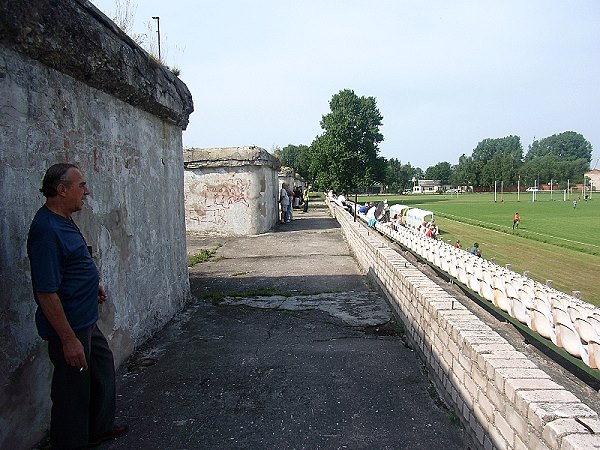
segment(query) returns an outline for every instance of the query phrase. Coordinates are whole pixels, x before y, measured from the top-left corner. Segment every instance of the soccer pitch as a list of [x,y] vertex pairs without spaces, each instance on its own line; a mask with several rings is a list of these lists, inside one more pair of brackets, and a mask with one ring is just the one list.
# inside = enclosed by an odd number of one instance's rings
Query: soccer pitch
[[[600,306],[600,270],[600,193],[593,193],[588,201],[579,198],[579,194],[573,194],[564,201],[563,191],[554,191],[551,198],[550,191],[537,192],[535,202],[531,192],[497,194],[489,193],[474,194],[386,196],[359,197],[359,201],[381,201],[386,197],[389,204],[402,204],[432,211],[441,232],[441,240],[460,241],[464,250],[479,242],[483,257],[487,259],[495,258],[497,264],[502,265],[510,264],[513,271],[521,273],[528,271],[533,279],[543,283],[550,279],[556,289],[570,294],[579,290],[584,301]],[[513,216],[518,212],[521,218],[518,230],[512,230]],[[578,202],[573,208],[573,200]]]

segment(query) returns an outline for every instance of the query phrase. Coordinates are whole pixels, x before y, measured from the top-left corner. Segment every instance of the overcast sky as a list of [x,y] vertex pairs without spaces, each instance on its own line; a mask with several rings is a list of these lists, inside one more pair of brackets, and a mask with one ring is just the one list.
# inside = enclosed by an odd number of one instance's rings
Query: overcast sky
[[[166,64],[181,69],[181,77],[192,93],[195,110],[183,135],[185,147],[215,147],[257,145],[269,150],[291,144],[310,144],[321,131],[320,118],[329,111],[330,98],[342,89],[352,89],[358,96],[374,96],[383,118],[381,154],[424,169],[443,160],[455,165],[462,154],[470,155],[481,139],[519,135],[525,152],[532,141],[568,130],[582,133],[594,146],[592,166],[600,155],[600,1],[596,0],[428,0],[251,0],[194,1],[190,0],[130,0],[135,19],[133,33],[147,33],[149,23],[154,27],[148,38],[156,39],[156,22],[151,16],[160,16],[161,50]],[[94,5],[113,18],[116,0],[93,0]]]

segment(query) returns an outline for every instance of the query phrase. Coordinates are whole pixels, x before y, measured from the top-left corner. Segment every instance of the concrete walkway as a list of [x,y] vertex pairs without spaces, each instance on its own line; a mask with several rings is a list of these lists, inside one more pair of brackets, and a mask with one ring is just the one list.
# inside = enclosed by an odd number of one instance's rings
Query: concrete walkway
[[326,449],[351,448],[390,449],[466,449],[460,426],[453,421],[453,414],[441,406],[414,352],[404,344],[401,331],[380,294],[372,289],[352,258],[335,221],[325,208],[312,208],[307,214],[296,213],[294,222],[277,226],[273,232],[254,237],[224,238],[188,236],[188,253],[220,246],[212,260],[190,268],[190,281],[195,301],[133,356],[118,380],[118,421],[130,424],[130,434],[102,446],[107,449]]

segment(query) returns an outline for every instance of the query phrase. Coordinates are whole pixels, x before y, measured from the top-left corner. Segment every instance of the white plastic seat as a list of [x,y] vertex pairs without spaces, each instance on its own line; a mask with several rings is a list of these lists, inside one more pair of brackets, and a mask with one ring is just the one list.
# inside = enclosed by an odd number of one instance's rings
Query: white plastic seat
[[556,344],[556,333],[554,325],[551,318],[550,318],[545,314],[541,311],[535,308],[530,308],[531,318],[531,323],[530,328],[535,331],[542,336],[550,340]]
[[450,275],[456,279],[458,279],[459,271],[457,266],[456,263],[450,262],[449,265],[449,271]]
[[[580,337],[576,330],[560,322],[556,323],[556,344],[573,356],[581,358],[584,351]],[[587,349],[584,350],[587,357]]]
[[593,341],[600,342],[600,337],[598,333],[594,327],[589,320],[581,317],[576,319],[575,328],[579,335],[581,339],[585,342]]
[[520,322],[525,324],[531,328],[531,316],[530,311],[520,299],[516,297],[508,299],[510,300],[509,305],[510,305],[509,314],[514,318]]
[[473,272],[475,276],[476,276],[478,280],[482,280],[483,278],[483,270],[481,265],[479,264],[474,264],[473,268],[474,270]]
[[503,291],[498,289],[494,289],[494,296],[492,302],[496,307],[504,311],[508,312],[510,307],[509,298]]
[[525,282],[521,287],[520,290],[524,292],[531,298],[535,298],[535,290],[533,286],[529,283]]
[[534,308],[545,314],[547,317],[552,318],[553,316],[552,308],[544,301],[538,298],[535,298],[533,302]]
[[493,270],[488,269],[483,272],[483,281],[485,281],[485,283],[491,287],[495,286],[494,285],[494,275]]
[[469,278],[469,274],[467,272],[465,267],[463,266],[458,266],[458,280],[462,283],[466,285],[468,285]]
[[479,293],[480,287],[480,282],[479,280],[474,273],[470,273],[468,276],[468,285],[471,290],[477,293]]
[[590,314],[586,319],[591,325],[597,334],[600,336],[600,316],[595,314]]
[[547,288],[544,287],[542,288],[535,289],[535,297],[540,300],[544,302],[549,306],[552,306],[551,297],[551,295]]
[[555,326],[557,322],[561,322],[570,326],[574,326],[574,325],[568,313],[564,309],[559,307],[560,306],[554,306],[552,309],[552,315]]
[[447,273],[449,273],[449,261],[448,257],[445,257],[440,260],[440,266],[443,271]]
[[572,305],[567,306],[567,311],[570,317],[572,322],[575,323],[577,318],[581,318],[582,314],[579,307]]
[[438,251],[434,252],[433,258],[433,262],[437,267],[441,267],[442,263],[442,259],[438,248]]
[[482,297],[491,302],[494,300],[495,296],[495,291],[491,284],[484,280],[480,282],[480,288],[479,293]]
[[596,369],[598,369],[598,365],[600,362],[600,343],[594,340],[590,340],[587,347],[588,351],[588,360],[587,362],[584,360],[589,367]]
[[534,297],[530,295],[528,291],[522,289],[518,289],[517,296],[525,306],[529,308],[534,306]]
[[506,280],[504,284],[505,284],[505,291],[508,297],[519,297],[518,289],[513,284],[512,280]]

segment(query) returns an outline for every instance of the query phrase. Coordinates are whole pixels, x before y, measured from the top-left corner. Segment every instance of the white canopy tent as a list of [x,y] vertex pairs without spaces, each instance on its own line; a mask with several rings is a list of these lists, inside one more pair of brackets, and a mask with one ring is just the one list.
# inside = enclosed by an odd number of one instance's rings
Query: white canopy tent
[[415,228],[422,224],[423,222],[427,222],[433,219],[433,212],[430,211],[399,204],[395,204],[390,207],[390,216],[393,218],[396,214],[400,219],[402,224],[406,225],[406,226]]
[[433,220],[433,212],[427,210],[423,210],[418,208],[410,208],[406,213],[406,224],[407,226],[416,228],[424,222],[428,222]]

